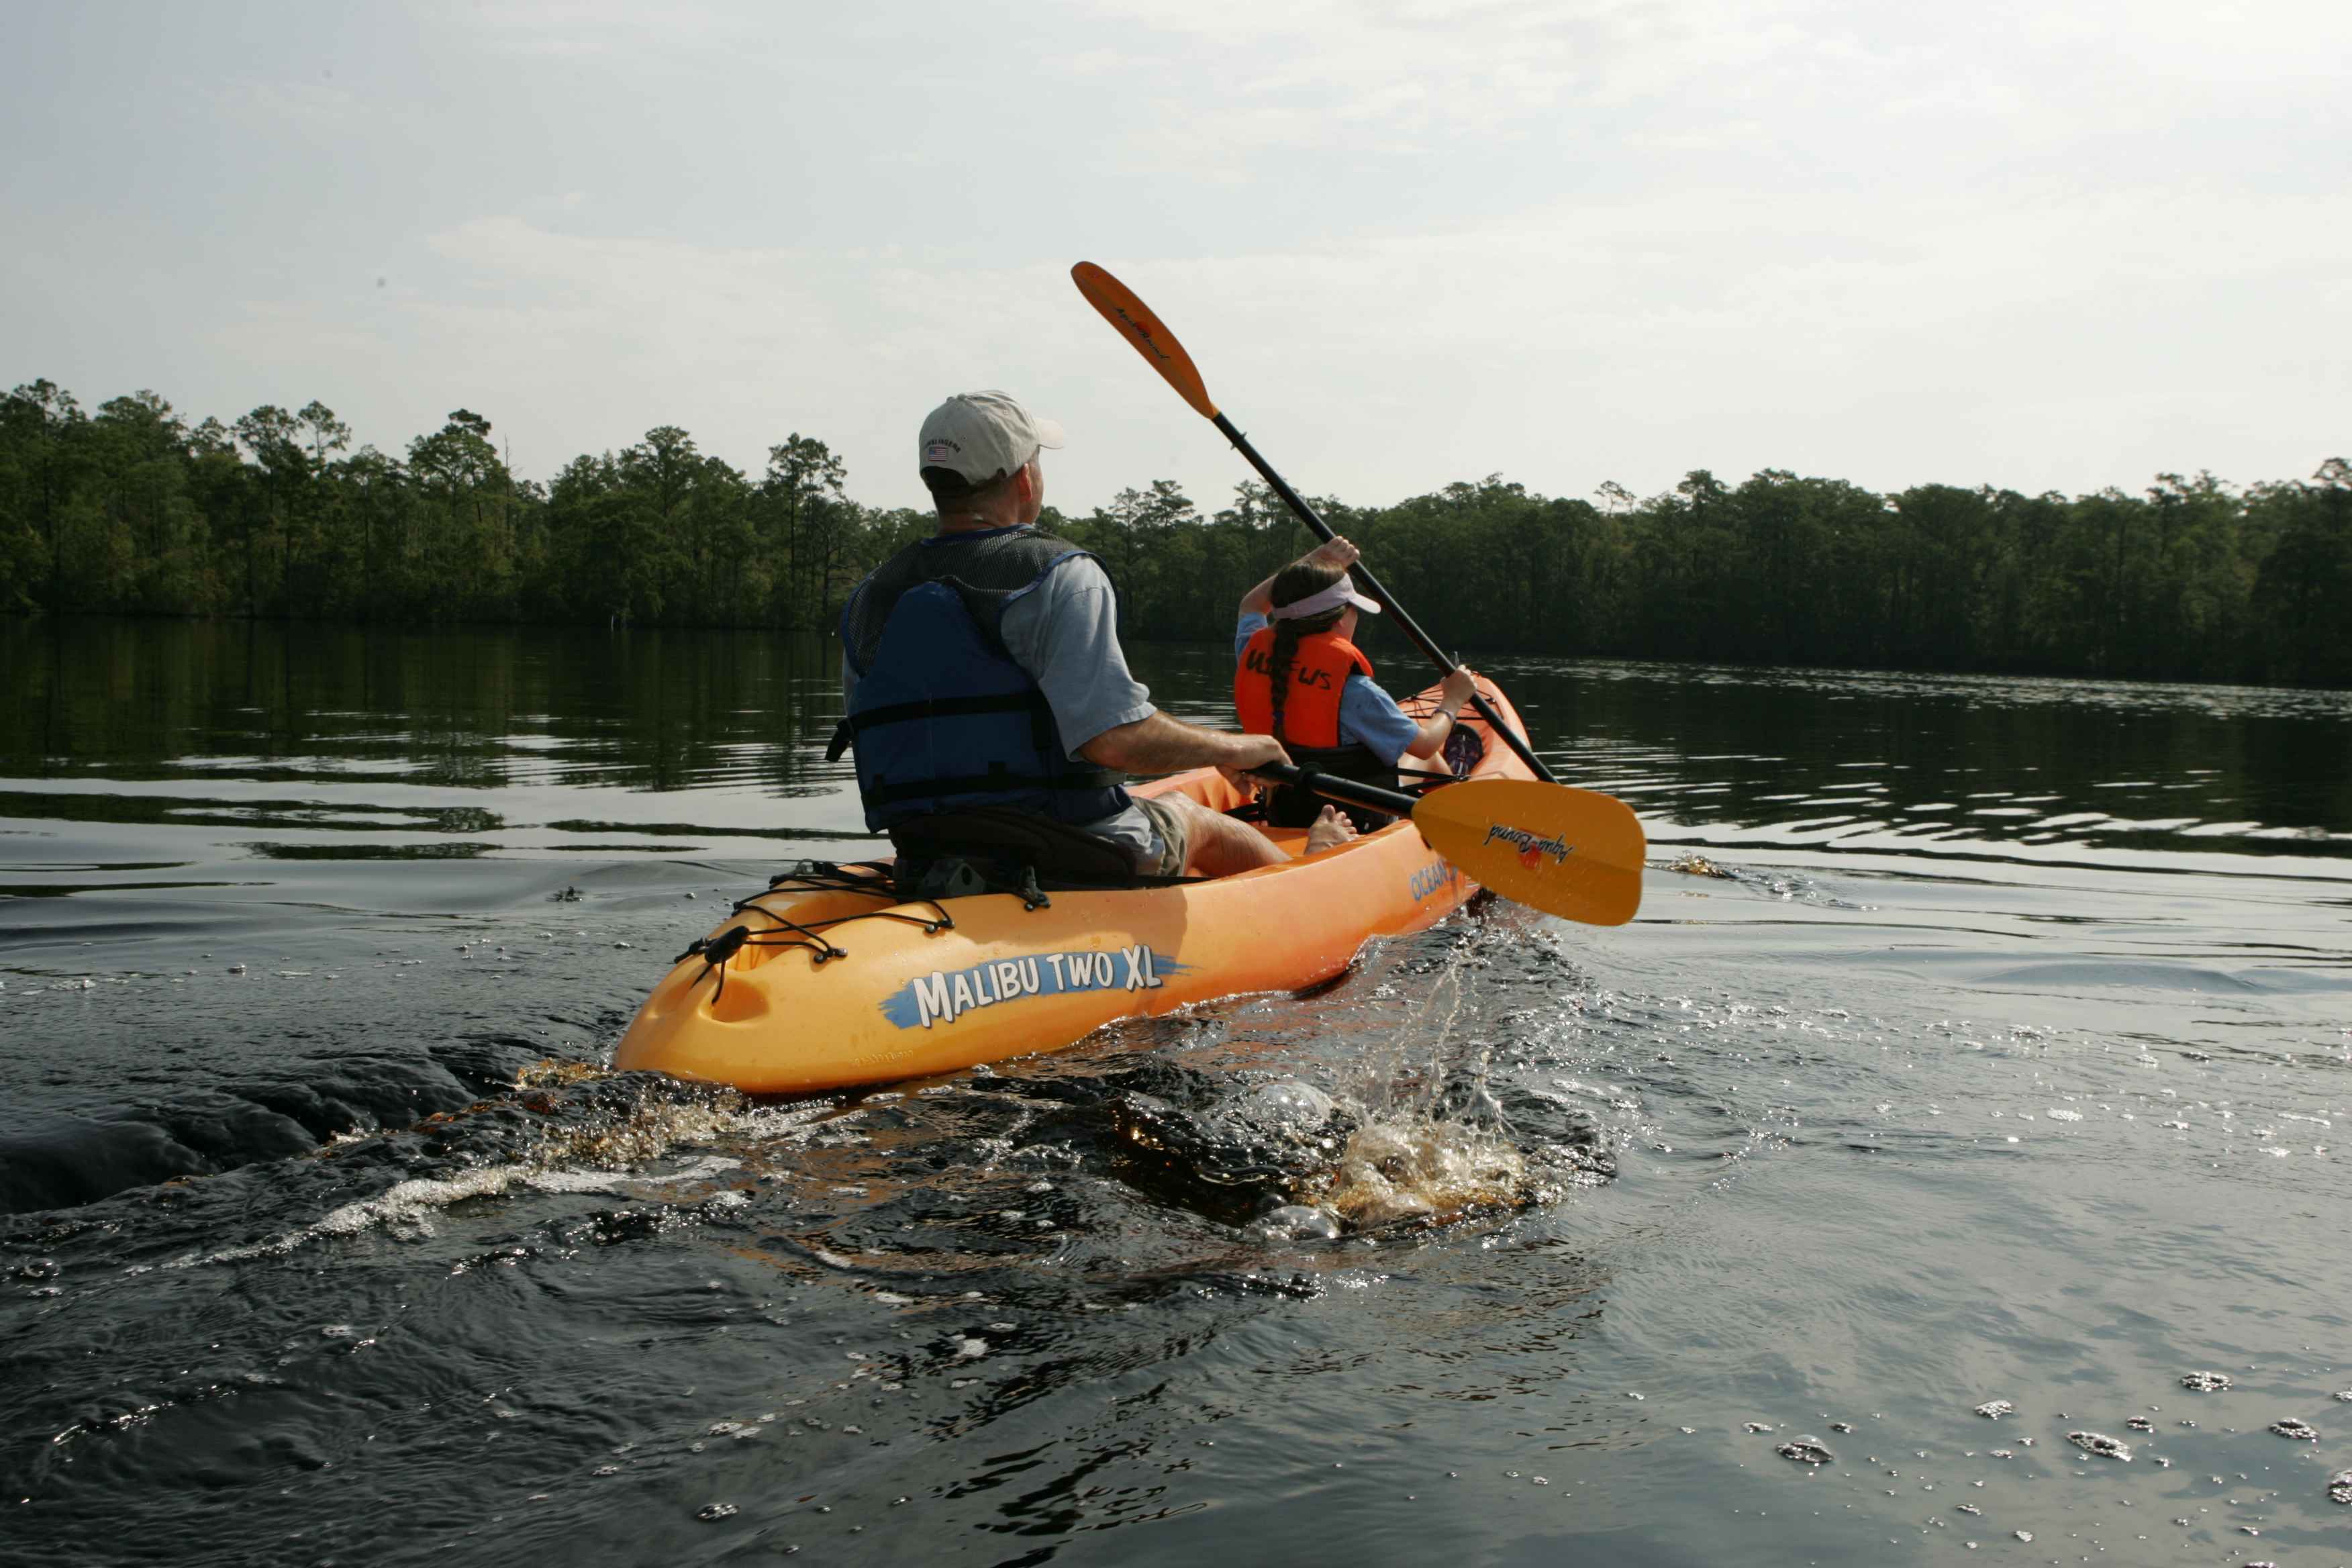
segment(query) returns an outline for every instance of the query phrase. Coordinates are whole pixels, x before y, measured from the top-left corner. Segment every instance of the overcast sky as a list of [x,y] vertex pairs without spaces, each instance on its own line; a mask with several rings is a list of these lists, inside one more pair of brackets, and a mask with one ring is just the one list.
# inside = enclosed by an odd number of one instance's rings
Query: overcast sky
[[1076,510],[1163,477],[1213,509],[1247,470],[1076,294],[1066,270],[1081,258],[1108,266],[1154,307],[1191,350],[1216,399],[1301,489],[1379,503],[1496,471],[1549,494],[1586,495],[1607,479],[1652,494],[1701,466],[1731,479],[1770,466],[1895,489],[1925,480],[2080,491],[2207,467],[2234,481],[2300,477],[2352,446],[2352,5],[1982,0],[1936,5],[1776,0],[1115,0],[1111,3],[342,5],[14,4],[0,57],[4,384],[51,377],[87,403],[152,386],[193,416],[321,399],[388,451],[465,405],[489,416],[529,477],[671,423],[753,474],[789,431],[831,443],[861,501],[915,503],[915,427],[945,392],[1000,384],[1070,427],[1048,495]]

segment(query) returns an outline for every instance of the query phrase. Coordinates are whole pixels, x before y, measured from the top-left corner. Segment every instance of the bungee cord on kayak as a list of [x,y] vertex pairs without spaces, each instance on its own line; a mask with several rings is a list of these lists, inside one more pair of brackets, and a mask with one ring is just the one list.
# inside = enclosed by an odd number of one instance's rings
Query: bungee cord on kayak
[[778,950],[797,948],[810,952],[813,967],[850,956],[847,951],[833,944],[824,933],[841,925],[865,920],[896,921],[932,932],[953,929],[953,918],[934,900],[923,900],[935,912],[929,920],[898,906],[859,910],[812,922],[798,922],[761,901],[780,891],[828,890],[899,901],[887,862],[838,863],[805,861],[772,878],[767,890],[737,900],[730,909],[730,917],[755,910],[776,923],[759,932],[739,922],[690,942],[673,963],[701,958],[706,974],[715,970],[719,976],[712,999],[715,1005],[723,996],[729,962],[746,947]]

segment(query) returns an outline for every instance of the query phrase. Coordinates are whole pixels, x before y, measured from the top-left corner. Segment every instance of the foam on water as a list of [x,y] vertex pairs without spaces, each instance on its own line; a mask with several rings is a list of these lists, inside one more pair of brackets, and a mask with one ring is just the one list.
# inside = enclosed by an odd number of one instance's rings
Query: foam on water
[[1347,1142],[1323,1202],[1349,1225],[1364,1227],[1412,1221],[1439,1224],[1479,1208],[1517,1207],[1537,1200],[1539,1187],[1522,1152],[1506,1138],[1468,1125],[1417,1117],[1399,1117],[1360,1126]]
[[2068,1437],[2075,1446],[2099,1457],[2130,1462],[2134,1455],[2129,1446],[2112,1436],[2094,1431],[2069,1431]]
[[1294,1080],[1258,1086],[1222,1109],[1212,1121],[1286,1140],[1311,1156],[1288,1187],[1292,1204],[1276,1206],[1259,1224],[1287,1236],[1320,1236],[1326,1224],[1351,1231],[1405,1225],[1438,1226],[1470,1215],[1558,1201],[1566,1191],[1614,1174],[1605,1151],[1532,1143],[1519,1134],[1490,1085],[1496,1047],[1492,1039],[1463,1037],[1490,1022],[1478,1017],[1468,979],[1504,955],[1554,969],[1567,963],[1556,937],[1505,922],[1472,922],[1457,931],[1383,1045],[1359,1054],[1336,1094]]
[[1606,1154],[1569,1148],[1533,1153],[1490,1117],[1473,1120],[1435,1110],[1370,1107],[1352,1094],[1336,1095],[1294,1079],[1245,1089],[1196,1113],[1160,1095],[1128,1093],[1114,1106],[1118,1127],[1129,1145],[1154,1157],[1150,1182],[1268,1240],[1312,1239],[1398,1225],[1441,1225],[1472,1215],[1552,1201],[1570,1187],[1601,1180],[1610,1169]]
[[1281,1205],[1268,1212],[1254,1228],[1260,1237],[1270,1241],[1303,1239],[1330,1240],[1338,1238],[1342,1233],[1340,1222],[1335,1215],[1324,1208],[1296,1204]]
[[[436,1216],[464,1201],[499,1197],[518,1188],[569,1194],[641,1192],[648,1183],[667,1190],[711,1180],[742,1164],[736,1156],[704,1152],[667,1169],[656,1169],[678,1149],[716,1142],[773,1140],[804,1133],[835,1109],[830,1101],[784,1108],[758,1107],[730,1092],[694,1100],[648,1096],[625,1101],[616,1111],[595,1108],[575,1121],[565,1121],[561,1105],[538,1106],[553,1113],[533,1127],[529,1149],[519,1158],[470,1166],[449,1173],[410,1176],[374,1194],[340,1205],[309,1225],[266,1240],[173,1259],[163,1268],[179,1268],[286,1255],[311,1243],[381,1231],[402,1240],[434,1236]],[[593,1084],[611,1080],[592,1069],[541,1077],[540,1083]],[[348,1138],[335,1145],[339,1153],[367,1140]]]

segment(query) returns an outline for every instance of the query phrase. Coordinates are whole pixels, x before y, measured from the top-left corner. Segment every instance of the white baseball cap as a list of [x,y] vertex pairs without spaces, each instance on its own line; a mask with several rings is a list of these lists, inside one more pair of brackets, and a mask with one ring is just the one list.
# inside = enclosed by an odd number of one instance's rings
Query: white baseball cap
[[947,468],[972,486],[982,486],[1026,464],[1041,447],[1059,449],[1065,446],[1065,431],[1057,422],[1035,417],[1006,392],[989,390],[952,395],[925,417],[919,439],[919,468]]

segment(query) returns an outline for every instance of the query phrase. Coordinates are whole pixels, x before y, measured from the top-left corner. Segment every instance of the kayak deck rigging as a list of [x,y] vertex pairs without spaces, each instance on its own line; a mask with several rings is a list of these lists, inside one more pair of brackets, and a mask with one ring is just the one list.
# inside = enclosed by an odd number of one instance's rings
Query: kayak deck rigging
[[[803,948],[810,952],[813,967],[850,954],[831,942],[826,933],[842,925],[864,920],[898,921],[931,934],[954,929],[954,920],[940,900],[925,898],[902,899],[895,888],[890,863],[804,861],[772,878],[767,889],[735,901],[729,911],[737,918],[753,910],[775,923],[760,931],[740,922],[692,942],[674,963],[701,957],[706,972],[719,971],[719,986],[723,992],[728,964],[745,950]],[[799,921],[764,903],[768,898],[831,891],[879,901],[883,906]],[[929,906],[934,913],[930,917],[907,912],[908,906]]]

